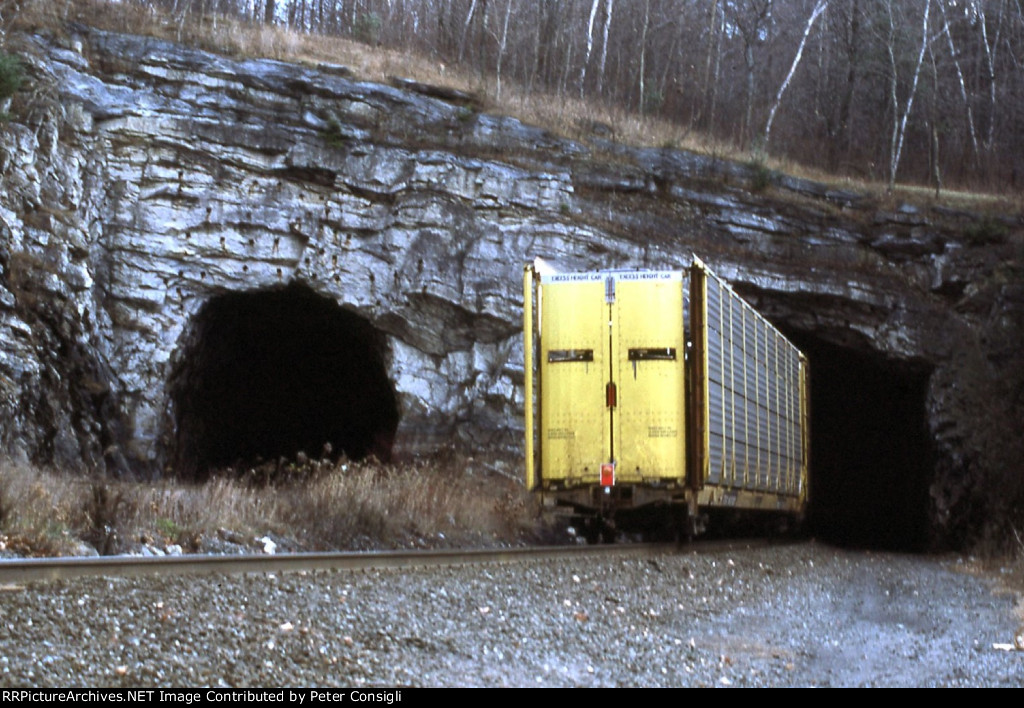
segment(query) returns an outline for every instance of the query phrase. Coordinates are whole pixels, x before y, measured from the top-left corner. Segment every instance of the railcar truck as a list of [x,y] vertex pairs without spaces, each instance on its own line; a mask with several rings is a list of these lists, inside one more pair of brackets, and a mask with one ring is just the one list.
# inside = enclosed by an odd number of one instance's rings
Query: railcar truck
[[805,355],[695,256],[691,267],[679,270],[608,271],[557,273],[535,261],[524,270],[526,482],[547,509],[567,515],[588,540],[611,540],[618,529],[660,530],[690,537],[704,530],[707,510],[718,508],[770,512],[785,517],[802,517],[807,503],[809,442],[808,365]]

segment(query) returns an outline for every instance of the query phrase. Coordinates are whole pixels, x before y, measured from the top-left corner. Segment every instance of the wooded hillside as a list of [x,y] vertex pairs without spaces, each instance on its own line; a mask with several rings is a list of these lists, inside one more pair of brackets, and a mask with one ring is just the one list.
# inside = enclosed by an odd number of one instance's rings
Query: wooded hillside
[[796,160],[838,174],[870,179],[1015,190],[1024,180],[1024,2],[1016,0],[476,0],[132,0],[163,8],[178,17],[215,12],[252,22],[267,23],[423,53],[440,65],[478,71],[498,94],[519,91],[585,99],[622,109],[669,119],[681,127],[750,151]]

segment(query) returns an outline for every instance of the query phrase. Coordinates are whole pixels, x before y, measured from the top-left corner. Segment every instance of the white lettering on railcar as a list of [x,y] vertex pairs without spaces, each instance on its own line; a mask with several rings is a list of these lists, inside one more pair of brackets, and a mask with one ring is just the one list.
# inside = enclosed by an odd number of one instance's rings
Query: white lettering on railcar
[[550,274],[541,275],[541,284],[584,282],[597,282],[609,279],[625,281],[661,282],[683,281],[683,271],[595,271],[593,272]]

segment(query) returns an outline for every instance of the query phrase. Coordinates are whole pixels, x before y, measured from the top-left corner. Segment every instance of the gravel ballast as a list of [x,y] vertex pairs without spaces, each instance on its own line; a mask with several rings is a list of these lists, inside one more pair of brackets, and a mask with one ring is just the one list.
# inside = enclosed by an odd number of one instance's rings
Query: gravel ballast
[[85,579],[0,588],[0,685],[9,686],[644,686],[1024,686],[1024,652],[1004,650],[1022,629],[1014,595],[996,592],[992,581],[967,573],[955,559],[845,551],[808,543],[702,555],[685,553],[648,559],[555,561],[417,570],[125,579]]

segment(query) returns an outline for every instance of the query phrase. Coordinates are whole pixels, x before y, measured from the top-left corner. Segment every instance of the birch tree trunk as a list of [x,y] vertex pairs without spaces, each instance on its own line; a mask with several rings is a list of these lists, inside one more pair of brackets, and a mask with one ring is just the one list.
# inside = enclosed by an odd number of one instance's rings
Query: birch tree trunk
[[607,0],[605,7],[605,13],[602,42],[602,49],[599,67],[597,93],[599,96],[603,94],[603,88],[608,47],[608,38],[614,4],[614,0]]
[[961,97],[965,106],[970,140],[972,144],[974,164],[977,165],[979,157],[979,146],[971,103],[968,97],[964,78],[958,53],[954,44],[947,14],[945,8],[945,2],[938,2],[943,20],[943,28],[942,33],[946,36],[947,42],[957,75]]
[[640,43],[640,61],[638,85],[639,90],[638,111],[643,116],[645,109],[645,83],[646,61],[646,46],[647,34],[649,26],[650,6],[650,0],[645,0],[645,6],[642,33]]
[[892,0],[889,0],[887,6],[889,11],[890,31],[888,50],[892,72],[890,88],[894,114],[893,126],[890,149],[890,160],[888,189],[890,193],[894,190],[896,177],[904,141],[908,121],[915,97],[920,71],[928,41],[928,26],[930,10],[930,0],[926,0],[923,16],[921,44],[905,109],[901,117],[898,116],[899,110],[897,91],[897,67],[895,55],[895,22],[892,15]]
[[458,62],[462,63],[464,59],[464,55],[468,32],[474,16],[476,8],[477,0],[472,0],[472,1],[465,20],[461,36],[459,47]]
[[584,93],[584,87],[588,65],[592,51],[593,45],[593,33],[595,20],[600,0],[593,0],[589,17],[586,39],[586,47],[585,52],[581,66],[579,82],[579,96],[582,100]]
[[938,119],[940,112],[938,101],[939,97],[939,83],[937,63],[933,45],[929,43],[928,51],[932,73],[932,79],[931,104],[929,124],[930,135],[929,152],[929,163],[931,175],[934,182],[936,200],[940,197],[942,182],[942,176],[940,158],[940,141]]
[[763,140],[763,148],[767,153],[770,137],[771,128],[784,93],[789,85],[801,59],[807,39],[815,22],[828,6],[828,0],[818,0],[805,26],[803,34],[790,68],[777,93],[766,123]]
[[986,68],[989,81],[990,109],[989,122],[985,145],[985,149],[991,160],[991,154],[993,150],[996,119],[997,103],[995,64],[995,52],[998,47],[1002,25],[1005,3],[1001,2],[994,41],[990,44],[987,29],[987,18],[985,12],[986,2],[975,2],[975,7],[980,19],[980,27],[982,35],[982,43],[986,61]]
[[512,4],[513,0],[506,0],[506,10],[503,25],[502,34],[499,42],[496,66],[496,100],[500,102],[502,94],[502,65],[507,45],[508,29]]

